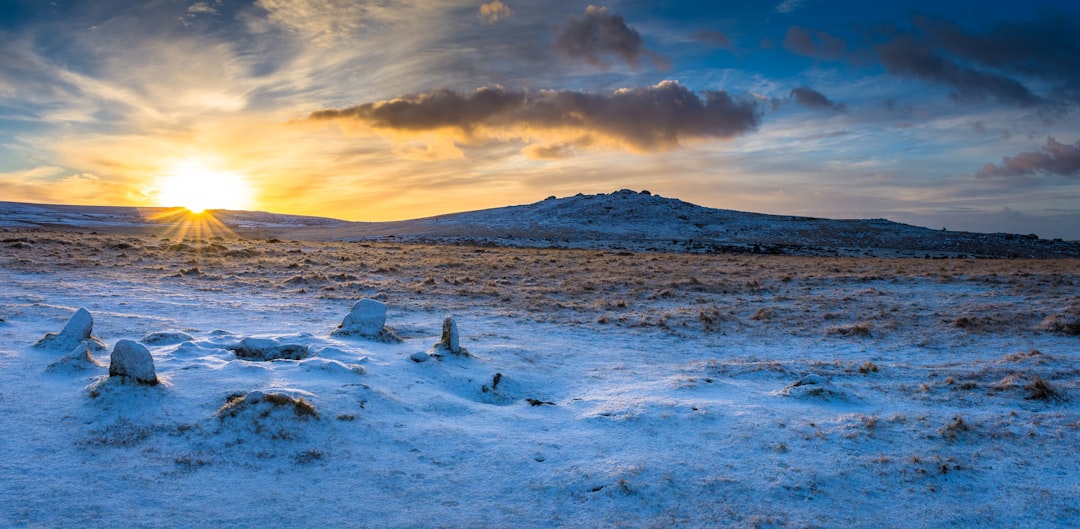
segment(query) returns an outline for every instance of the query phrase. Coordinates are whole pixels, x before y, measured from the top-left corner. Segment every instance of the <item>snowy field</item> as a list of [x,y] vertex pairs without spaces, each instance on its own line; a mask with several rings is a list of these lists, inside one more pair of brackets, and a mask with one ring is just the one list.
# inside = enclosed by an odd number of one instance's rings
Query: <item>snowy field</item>
[[[1080,521],[1080,267],[1076,260],[944,260],[723,256],[281,241],[87,234],[8,229],[0,237],[0,527],[14,527],[1078,527]],[[120,340],[139,340],[151,354],[159,384],[146,385],[109,373],[110,354]],[[384,340],[332,334],[358,299],[375,299],[388,306]],[[33,344],[64,327],[80,307],[88,310],[102,347]],[[437,349],[445,317],[453,316],[466,355]]]

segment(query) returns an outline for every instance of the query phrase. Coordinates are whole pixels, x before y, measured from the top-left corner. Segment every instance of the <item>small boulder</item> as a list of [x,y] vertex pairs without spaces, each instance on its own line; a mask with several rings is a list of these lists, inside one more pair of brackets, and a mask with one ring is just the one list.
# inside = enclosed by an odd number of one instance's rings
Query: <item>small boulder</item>
[[90,348],[96,350],[105,350],[106,346],[97,338],[92,336],[93,318],[90,312],[84,308],[79,308],[59,333],[48,333],[33,345],[37,348],[58,349],[68,352],[85,341]]
[[139,341],[145,344],[152,345],[175,345],[185,342],[189,342],[195,340],[192,336],[186,333],[175,331],[162,331],[160,332],[153,332],[147,334]]
[[116,343],[110,357],[109,373],[110,377],[116,376],[129,377],[143,385],[157,385],[158,381],[151,353],[144,345],[132,340],[122,339]]
[[312,356],[309,349],[306,345],[291,343],[282,343],[273,339],[248,337],[241,340],[239,345],[231,348],[238,358],[260,361],[285,360],[300,360]]
[[385,327],[387,307],[385,303],[369,298],[365,298],[356,302],[337,329],[330,334],[334,336],[358,336],[386,341],[401,341],[398,337]]
[[817,374],[810,374],[778,391],[779,395],[803,399],[815,399],[827,401],[837,400],[842,401],[854,400],[854,397],[850,395],[842,389],[835,386],[826,378]]

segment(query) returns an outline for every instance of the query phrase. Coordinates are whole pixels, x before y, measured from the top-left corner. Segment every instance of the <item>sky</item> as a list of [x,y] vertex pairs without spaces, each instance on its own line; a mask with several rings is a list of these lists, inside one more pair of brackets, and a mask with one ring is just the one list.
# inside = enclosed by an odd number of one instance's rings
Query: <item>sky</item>
[[1080,241],[1080,5],[1073,1],[936,1],[854,2],[803,0],[701,2],[469,0],[185,0],[0,0],[0,200],[97,205],[224,207],[370,221],[406,219],[538,201],[546,197],[634,189],[719,208],[788,215],[887,219],[939,229],[1024,233]]

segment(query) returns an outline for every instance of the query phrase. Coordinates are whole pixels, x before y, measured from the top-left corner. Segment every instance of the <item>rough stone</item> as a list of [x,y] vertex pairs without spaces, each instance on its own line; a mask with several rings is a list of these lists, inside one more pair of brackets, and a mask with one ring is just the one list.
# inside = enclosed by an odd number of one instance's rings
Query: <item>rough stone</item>
[[279,360],[300,360],[311,356],[311,352],[307,346],[301,344],[287,343],[281,343],[273,339],[247,337],[242,340],[238,346],[232,349],[238,358],[242,358],[250,360],[266,361]]
[[90,312],[84,308],[79,308],[59,333],[48,333],[35,344],[35,346],[52,349],[60,349],[68,352],[85,341],[90,348],[97,350],[105,349],[104,343],[91,335],[93,326],[93,318]]
[[461,352],[459,333],[455,322],[452,317],[446,317],[443,323],[441,340],[439,344],[448,351],[454,354],[460,354]]
[[335,336],[360,336],[390,342],[401,340],[385,327],[387,305],[371,298],[366,298],[358,301],[354,304],[350,312],[344,319],[339,328],[330,333]]
[[110,377],[115,376],[129,377],[142,384],[153,385],[158,383],[152,356],[149,350],[141,344],[133,340],[123,339],[116,343],[110,357],[109,373]]
[[151,345],[173,345],[194,340],[192,336],[186,333],[175,331],[163,331],[161,332],[153,332],[146,335],[139,341],[143,343]]
[[451,354],[461,356],[469,356],[468,350],[460,346],[460,337],[455,320],[451,317],[446,317],[443,323],[442,332],[440,341],[433,346],[430,355],[439,358],[444,355]]

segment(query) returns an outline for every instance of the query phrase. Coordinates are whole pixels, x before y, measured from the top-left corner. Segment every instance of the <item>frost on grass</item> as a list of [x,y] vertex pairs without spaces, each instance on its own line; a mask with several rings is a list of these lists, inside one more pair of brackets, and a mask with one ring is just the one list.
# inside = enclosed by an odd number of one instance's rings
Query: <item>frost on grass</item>
[[1064,311],[1053,314],[1047,317],[1040,323],[1039,328],[1045,331],[1075,336],[1080,336],[1080,306],[1074,306]]
[[226,402],[216,413],[223,427],[247,431],[272,440],[283,441],[296,440],[304,436],[304,429],[297,425],[320,418],[316,407],[302,397],[293,396],[282,392],[266,392],[255,390],[244,395],[234,394],[227,397]]
[[235,394],[229,396],[226,400],[226,404],[218,410],[217,415],[222,420],[252,413],[258,417],[268,417],[271,413],[281,410],[291,410],[295,417],[302,420],[313,419],[318,419],[318,412],[314,406],[301,397],[296,397],[283,393],[269,393],[256,390],[243,395]]
[[386,342],[400,342],[400,338],[385,326],[386,318],[386,304],[370,298],[364,298],[356,302],[337,329],[332,332],[331,336],[350,337],[361,337]]
[[152,356],[149,350],[141,344],[132,340],[122,339],[117,342],[110,356],[109,377],[126,377],[145,385],[157,385],[158,381]]
[[79,308],[59,333],[48,333],[35,343],[35,347],[56,350],[69,351],[84,342],[92,349],[101,351],[106,349],[105,344],[91,334],[93,329],[93,318],[90,312],[84,308]]

